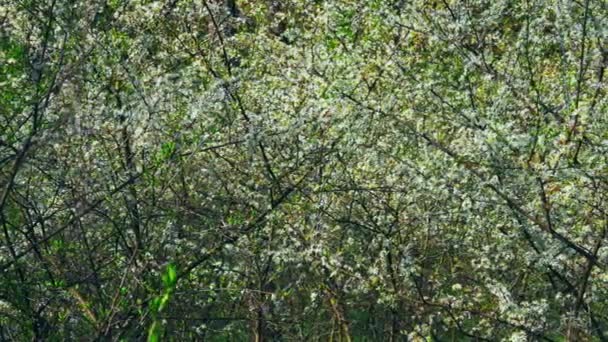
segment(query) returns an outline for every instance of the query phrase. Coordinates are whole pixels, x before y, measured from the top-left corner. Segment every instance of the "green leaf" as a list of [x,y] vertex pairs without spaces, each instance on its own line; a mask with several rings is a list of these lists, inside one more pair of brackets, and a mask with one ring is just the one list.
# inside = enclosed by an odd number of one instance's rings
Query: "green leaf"
[[147,341],[150,342],[155,342],[159,341],[160,331],[160,327],[157,321],[154,321],[150,327],[148,331],[148,336]]
[[150,306],[150,310],[154,313],[160,311],[161,299],[160,297],[156,297],[151,301]]
[[161,297],[160,298],[160,304],[158,308],[158,312],[161,312],[166,306],[170,298],[170,296],[168,292]]
[[169,289],[175,286],[177,279],[177,273],[175,265],[171,264],[168,264],[165,272],[162,276],[162,280],[165,288]]

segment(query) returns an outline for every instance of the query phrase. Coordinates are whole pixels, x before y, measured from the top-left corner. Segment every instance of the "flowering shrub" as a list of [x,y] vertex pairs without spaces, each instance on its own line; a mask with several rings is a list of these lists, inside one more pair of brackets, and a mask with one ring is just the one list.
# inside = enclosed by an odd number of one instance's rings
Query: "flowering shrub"
[[600,341],[608,339],[608,219],[605,208],[608,191],[608,125],[605,69],[608,64],[608,8],[600,1],[537,0],[533,1],[383,1],[113,0],[65,1],[7,1],[0,6],[0,340],[164,340],[411,340]]

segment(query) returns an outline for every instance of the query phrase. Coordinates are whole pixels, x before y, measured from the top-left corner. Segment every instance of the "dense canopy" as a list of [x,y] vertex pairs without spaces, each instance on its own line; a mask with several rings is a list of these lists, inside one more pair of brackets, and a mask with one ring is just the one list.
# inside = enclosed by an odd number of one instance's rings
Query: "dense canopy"
[[282,1],[260,0],[2,0],[0,10],[0,341],[108,340],[311,341],[537,341],[607,341],[608,337],[608,110],[606,71],[608,64],[608,2],[601,0],[294,0]]

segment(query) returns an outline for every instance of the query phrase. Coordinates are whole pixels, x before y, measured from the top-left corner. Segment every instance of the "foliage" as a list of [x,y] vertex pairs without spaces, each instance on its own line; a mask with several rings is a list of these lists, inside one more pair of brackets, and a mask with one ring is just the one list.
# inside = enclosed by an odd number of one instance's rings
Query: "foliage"
[[345,1],[155,0],[7,1],[0,6],[0,340],[293,340],[372,341],[421,340],[602,341],[608,339],[608,217],[605,209],[608,190],[608,124],[605,70],[608,64],[608,7],[600,0]]

